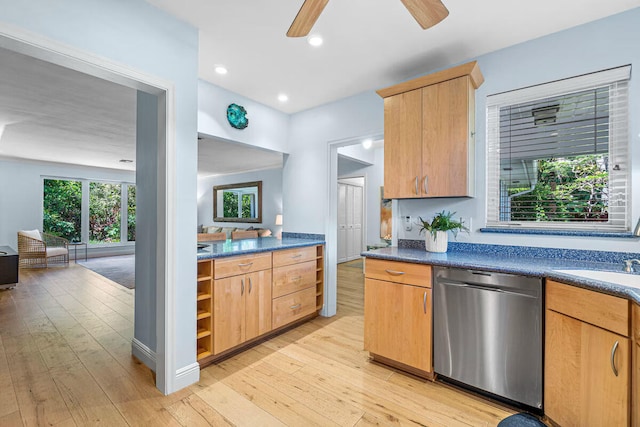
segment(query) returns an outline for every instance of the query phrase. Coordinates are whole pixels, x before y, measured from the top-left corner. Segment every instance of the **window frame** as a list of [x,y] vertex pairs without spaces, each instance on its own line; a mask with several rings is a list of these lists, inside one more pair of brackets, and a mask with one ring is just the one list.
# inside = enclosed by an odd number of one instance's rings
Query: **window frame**
[[[486,103],[486,211],[486,228],[519,230],[526,229],[560,231],[630,232],[631,186],[631,173],[629,159],[629,103],[628,88],[630,77],[631,65],[623,66],[501,93],[487,96]],[[605,222],[516,221],[500,221],[501,186],[500,173],[500,109],[505,107],[597,88],[603,86],[609,86],[622,91],[613,95],[624,101],[624,112],[614,111],[610,114],[609,130],[609,152],[610,164],[618,166],[609,168],[609,183],[614,205],[609,207],[609,219]]]

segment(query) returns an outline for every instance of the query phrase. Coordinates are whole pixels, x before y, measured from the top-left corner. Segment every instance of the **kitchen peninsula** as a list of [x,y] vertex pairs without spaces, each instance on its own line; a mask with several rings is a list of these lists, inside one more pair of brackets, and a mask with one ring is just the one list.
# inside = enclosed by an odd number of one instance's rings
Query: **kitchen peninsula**
[[270,237],[239,240],[226,240],[206,242],[199,242],[197,260],[197,359],[201,366],[213,363],[318,315],[323,306],[324,290],[324,236],[292,233],[285,233],[282,239]]

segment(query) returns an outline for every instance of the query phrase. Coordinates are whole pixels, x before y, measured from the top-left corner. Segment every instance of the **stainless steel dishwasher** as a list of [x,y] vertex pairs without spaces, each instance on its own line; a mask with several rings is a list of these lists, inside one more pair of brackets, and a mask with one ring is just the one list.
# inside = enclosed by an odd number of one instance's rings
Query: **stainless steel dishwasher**
[[434,313],[433,333],[434,371],[440,375],[455,381],[532,408],[542,409],[543,395],[543,279],[506,274],[442,267],[434,267],[433,307]]

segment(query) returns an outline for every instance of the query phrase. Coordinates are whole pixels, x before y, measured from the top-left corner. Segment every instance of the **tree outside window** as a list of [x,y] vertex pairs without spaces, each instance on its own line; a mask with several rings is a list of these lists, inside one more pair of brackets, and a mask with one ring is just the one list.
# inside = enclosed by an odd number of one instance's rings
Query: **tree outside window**
[[81,241],[82,185],[81,181],[64,180],[54,179],[45,179],[44,184],[43,207],[43,232],[55,235],[62,237],[71,241]]

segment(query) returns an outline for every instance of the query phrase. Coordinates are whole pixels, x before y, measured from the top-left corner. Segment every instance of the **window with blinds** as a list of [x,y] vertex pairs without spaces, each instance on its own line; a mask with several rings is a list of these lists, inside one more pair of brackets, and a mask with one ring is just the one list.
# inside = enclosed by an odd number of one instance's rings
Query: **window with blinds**
[[487,226],[534,228],[629,231],[628,202],[630,172],[628,167],[628,84],[630,77],[630,65],[508,92],[487,97]]

